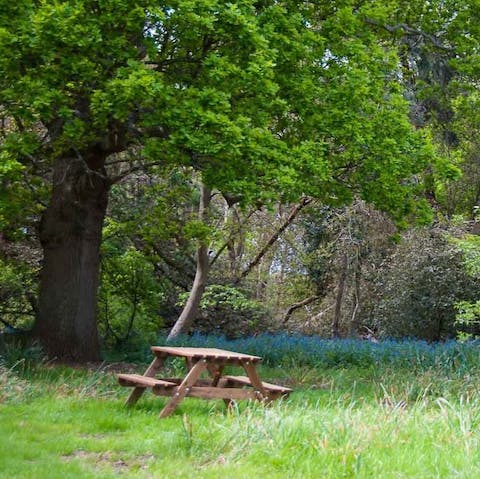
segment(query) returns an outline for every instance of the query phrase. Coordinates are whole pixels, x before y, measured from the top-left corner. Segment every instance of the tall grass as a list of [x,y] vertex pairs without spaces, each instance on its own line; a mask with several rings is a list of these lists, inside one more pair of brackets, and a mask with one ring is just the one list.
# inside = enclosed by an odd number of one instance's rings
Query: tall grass
[[[434,345],[418,342],[376,344],[358,341],[323,341],[313,338],[265,336],[241,342],[228,342],[221,338],[189,337],[183,344],[220,347],[257,354],[266,358],[260,372],[263,377],[292,385],[295,391],[288,400],[266,407],[256,403],[240,403],[228,413],[222,401],[185,400],[172,417],[160,421],[157,416],[165,400],[146,394],[133,409],[124,409],[123,402],[129,391],[118,386],[108,364],[89,370],[39,363],[38,368],[0,368],[0,477],[12,479],[125,478],[247,478],[265,476],[273,478],[464,478],[480,477],[478,454],[480,443],[480,372],[477,345],[449,343]],[[137,368],[141,372],[146,364],[139,364]]]

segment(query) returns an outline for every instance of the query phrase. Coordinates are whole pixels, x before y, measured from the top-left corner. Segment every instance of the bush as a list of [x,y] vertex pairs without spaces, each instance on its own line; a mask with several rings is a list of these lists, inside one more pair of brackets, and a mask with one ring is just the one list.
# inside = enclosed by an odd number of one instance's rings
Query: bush
[[[460,301],[455,305],[457,310],[456,325],[459,330],[458,334],[460,338],[480,337],[480,300],[476,299],[475,301]],[[464,255],[465,266],[469,275],[477,282],[480,278],[480,237],[477,235],[466,235],[455,242],[462,251]]]
[[134,346],[140,341],[146,341],[152,338],[163,322],[158,310],[164,295],[164,290],[154,274],[154,266],[142,252],[132,247],[120,247],[112,241],[105,241],[103,247],[101,283],[99,294],[99,329],[106,348],[121,348]]
[[7,339],[4,338],[5,334],[1,334],[0,337],[0,366],[11,371],[16,370],[34,369],[38,364],[42,363],[45,358],[44,352],[40,346],[36,344],[32,344],[29,340],[22,337],[17,338],[13,335]]
[[[255,335],[260,331],[268,330],[271,325],[271,316],[269,310],[259,302],[248,298],[241,290],[230,286],[216,284],[207,287],[200,304],[200,314],[195,323],[194,330],[200,333],[209,334],[219,334],[224,335],[229,338],[235,338]],[[184,300],[188,295],[184,295]]]
[[3,321],[0,324],[0,329],[6,325],[8,330],[14,328],[26,329],[30,327],[34,316],[31,300],[34,294],[35,271],[28,264],[17,261],[7,261],[0,258],[0,319]]
[[466,271],[461,250],[442,231],[430,230],[415,230],[408,233],[393,255],[389,257],[379,272],[375,289],[377,300],[373,313],[375,326],[381,336],[395,338],[412,337],[435,341],[455,336],[455,304],[460,301],[471,300],[479,293],[479,285]]

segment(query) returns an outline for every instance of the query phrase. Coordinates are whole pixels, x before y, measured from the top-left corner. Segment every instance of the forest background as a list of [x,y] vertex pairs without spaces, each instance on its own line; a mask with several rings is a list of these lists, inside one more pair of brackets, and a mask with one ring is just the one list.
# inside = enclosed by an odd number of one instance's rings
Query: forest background
[[479,10],[477,1],[390,2],[387,6],[371,2],[199,2],[107,1],[0,3],[0,106],[0,317],[6,333],[34,335],[52,356],[83,361],[98,359],[101,348],[127,351],[156,340],[159,333],[172,336],[193,331],[237,337],[283,331],[332,337],[414,337],[434,341],[477,334],[476,319],[480,309],[478,211],[480,198],[479,127]]

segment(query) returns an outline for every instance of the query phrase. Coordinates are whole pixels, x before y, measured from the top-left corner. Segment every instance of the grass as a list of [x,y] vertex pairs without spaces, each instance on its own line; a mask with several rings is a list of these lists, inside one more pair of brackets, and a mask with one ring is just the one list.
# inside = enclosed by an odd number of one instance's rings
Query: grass
[[[350,364],[335,364],[319,366],[300,359],[293,354],[279,359],[279,367],[267,364],[260,369],[262,377],[292,385],[295,390],[288,401],[278,402],[272,407],[243,403],[230,413],[225,412],[223,402],[186,399],[172,417],[160,420],[156,417],[164,400],[147,393],[133,409],[125,409],[122,403],[129,391],[118,386],[113,372],[104,366],[93,371],[41,364],[33,367],[21,361],[8,368],[0,368],[0,477],[9,479],[126,478],[250,478],[264,475],[273,478],[455,478],[480,477],[480,394],[477,390],[480,378],[480,364],[474,362],[474,351],[469,346],[457,345],[456,361],[445,360],[449,354],[438,346],[434,358],[425,353],[426,365],[418,360],[418,347],[404,344],[403,361],[386,359],[373,364],[355,355],[355,348],[349,349]],[[146,366],[138,365],[139,372]],[[340,344],[336,348],[348,348]]]

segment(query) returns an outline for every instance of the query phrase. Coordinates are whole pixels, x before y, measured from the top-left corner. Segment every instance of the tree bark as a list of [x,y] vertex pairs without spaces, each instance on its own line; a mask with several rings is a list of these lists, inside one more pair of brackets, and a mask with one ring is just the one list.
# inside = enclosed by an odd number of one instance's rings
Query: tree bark
[[[194,320],[198,312],[200,303],[207,284],[207,280],[210,267],[208,251],[208,245],[206,241],[201,241],[197,249],[196,272],[191,291],[181,314],[167,337],[167,341],[171,340],[183,333],[188,331]],[[201,221],[205,221],[207,211],[209,207],[211,198],[210,190],[202,183],[201,186],[201,193],[198,216]]]
[[40,227],[40,239],[44,253],[41,275],[37,317],[32,333],[41,343],[50,357],[83,362],[100,360],[100,349],[97,328],[97,293],[99,281],[100,249],[103,222],[108,202],[109,183],[104,175],[103,165],[105,157],[99,154],[89,159],[88,164],[81,158],[65,158],[56,161],[53,174],[53,189],[50,203],[43,215]]
[[358,337],[360,326],[358,318],[358,314],[361,309],[361,302],[360,298],[361,292],[361,276],[362,268],[358,252],[357,255],[355,267],[353,281],[354,279],[353,302],[353,307],[350,325],[350,336]]
[[346,253],[343,257],[342,266],[339,277],[337,293],[336,297],[334,317],[332,325],[332,335],[335,339],[340,337],[340,331],[341,313],[343,298],[345,290],[345,285],[347,276],[348,264],[348,257]]

